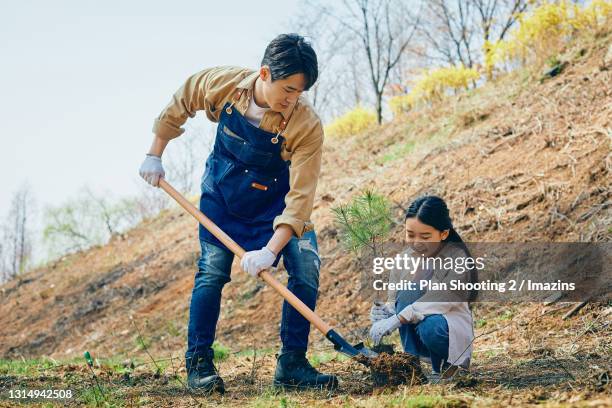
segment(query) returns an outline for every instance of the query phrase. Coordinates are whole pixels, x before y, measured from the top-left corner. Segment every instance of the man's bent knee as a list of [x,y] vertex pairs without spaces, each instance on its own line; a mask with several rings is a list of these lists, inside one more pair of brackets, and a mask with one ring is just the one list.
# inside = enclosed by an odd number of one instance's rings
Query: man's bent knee
[[207,243],[202,242],[202,252],[198,262],[198,271],[195,277],[195,287],[222,287],[227,283],[231,281],[230,274],[233,256],[223,249]]

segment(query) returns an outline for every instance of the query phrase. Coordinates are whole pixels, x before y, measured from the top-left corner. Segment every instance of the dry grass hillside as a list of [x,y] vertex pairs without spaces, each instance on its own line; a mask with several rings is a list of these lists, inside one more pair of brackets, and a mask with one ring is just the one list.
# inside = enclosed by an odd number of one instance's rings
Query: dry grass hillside
[[[346,139],[326,140],[323,169],[313,215],[322,256],[321,289],[317,312],[349,338],[356,339],[368,323],[369,302],[360,296],[358,265],[339,243],[330,209],[368,187],[386,195],[396,204],[399,221],[402,207],[418,194],[435,193],[447,199],[456,227],[467,241],[611,241],[612,235],[611,177],[612,165],[612,48],[609,35],[591,43],[569,48],[559,57],[569,64],[559,76],[541,79],[539,73],[518,70],[490,84],[422,110],[408,114],[374,130]],[[87,351],[102,358],[147,358],[144,349],[157,358],[175,357],[177,367],[184,352],[189,301],[198,254],[197,223],[178,207],[147,221],[106,245],[71,255],[24,275],[0,288],[0,357],[7,359],[50,357],[64,362]],[[596,383],[602,372],[611,373],[610,348],[610,306],[589,305],[571,319],[560,319],[570,305],[520,305],[502,310],[477,305],[475,313],[478,323],[474,367],[480,386],[490,386],[480,394],[483,402],[534,403],[550,399],[570,403],[586,400],[610,404],[609,387]],[[235,261],[232,282],[226,286],[217,340],[234,354],[221,364],[230,388],[248,390],[222,401],[240,405],[257,394],[257,384],[268,384],[274,364],[272,352],[279,347],[278,330],[281,301],[273,291],[240,272]],[[350,363],[330,357],[321,362],[325,369],[358,377]],[[314,353],[328,353],[330,348],[319,332],[311,333]],[[343,396],[314,396],[310,403],[343,403]],[[507,378],[524,387],[517,398],[502,385]],[[244,350],[262,349],[257,369]],[[533,378],[535,371],[540,377],[550,372],[550,389]],[[459,403],[474,402],[476,393],[457,396]],[[355,382],[347,381],[342,391],[351,395]],[[393,240],[401,240],[402,230],[398,223]],[[581,386],[564,386],[572,377]],[[182,396],[184,404],[195,403],[189,396]],[[168,396],[158,396],[160,401],[171,403]]]

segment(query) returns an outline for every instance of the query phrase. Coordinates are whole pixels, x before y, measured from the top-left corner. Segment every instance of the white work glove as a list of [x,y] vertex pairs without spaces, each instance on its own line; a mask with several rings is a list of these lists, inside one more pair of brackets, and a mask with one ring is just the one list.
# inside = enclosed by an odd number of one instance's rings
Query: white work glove
[[391,316],[395,313],[394,309],[390,303],[380,304],[381,305],[374,304],[370,311],[370,319],[372,323],[385,319]]
[[159,180],[165,176],[165,172],[162,165],[161,158],[153,155],[147,154],[145,159],[140,168],[139,173],[142,178],[146,181],[153,186],[158,187],[159,185]]
[[402,324],[398,316],[394,314],[390,317],[378,321],[373,324],[370,330],[370,336],[375,346],[379,344],[383,337],[391,333],[395,330],[399,328]]
[[400,311],[398,314],[399,315],[405,319],[408,323],[417,323],[423,320],[425,316],[422,313],[415,311],[413,305],[409,305]]
[[258,250],[250,251],[245,253],[241,260],[241,268],[252,276],[257,277],[261,271],[266,269],[270,267],[274,262],[277,256],[269,249],[265,245],[262,249]]

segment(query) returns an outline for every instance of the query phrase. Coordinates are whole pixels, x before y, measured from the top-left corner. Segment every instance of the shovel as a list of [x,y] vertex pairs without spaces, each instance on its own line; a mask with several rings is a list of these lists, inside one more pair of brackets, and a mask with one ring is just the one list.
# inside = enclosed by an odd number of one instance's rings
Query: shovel
[[[290,291],[273,277],[268,271],[264,270],[258,275],[277,292],[305,318],[330,340],[334,345],[335,350],[351,357],[363,357],[356,360],[366,365],[369,365],[369,359],[377,356],[377,353],[369,349],[362,343],[352,346],[329,325],[325,322],[306,305]],[[159,186],[174,199],[177,203],[198,220],[201,224],[238,257],[241,259],[245,252],[241,247],[212,221],[208,218],[167,182],[162,177],[159,181]]]

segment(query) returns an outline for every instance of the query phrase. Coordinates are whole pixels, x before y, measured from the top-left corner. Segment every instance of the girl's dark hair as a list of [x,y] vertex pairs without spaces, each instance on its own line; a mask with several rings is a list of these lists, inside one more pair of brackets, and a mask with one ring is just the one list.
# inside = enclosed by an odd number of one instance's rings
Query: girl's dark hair
[[[440,231],[449,230],[449,236],[442,242],[450,243],[462,249],[468,257],[472,256],[468,248],[461,237],[453,227],[448,208],[444,200],[437,196],[430,195],[428,196],[422,196],[413,201],[406,211],[406,219],[411,218],[416,218],[421,222],[434,228]],[[476,268],[470,268],[468,272],[469,276],[468,278],[471,283],[478,282],[478,276]],[[477,294],[477,290],[471,290],[467,301],[475,301]]]
[[317,56],[311,45],[301,36],[297,34],[281,34],[272,40],[266,48],[261,64],[262,66],[266,65],[270,68],[272,81],[279,79],[283,79],[295,74],[300,73],[304,74],[306,81],[305,91],[309,89],[314,85],[318,77],[318,67]]

